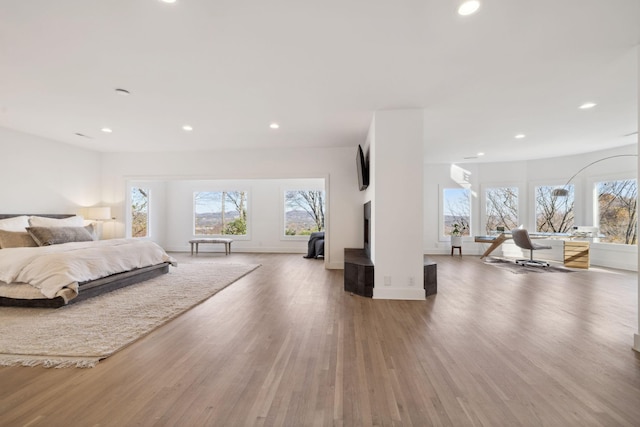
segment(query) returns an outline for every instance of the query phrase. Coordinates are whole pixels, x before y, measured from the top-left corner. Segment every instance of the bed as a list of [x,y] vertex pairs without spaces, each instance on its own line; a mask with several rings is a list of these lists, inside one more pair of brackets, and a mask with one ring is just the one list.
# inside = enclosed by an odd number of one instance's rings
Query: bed
[[[26,215],[0,214],[0,306],[12,306],[57,308],[159,276],[169,271],[169,265],[178,265],[160,246],[151,241],[139,239],[121,239],[97,240],[91,225],[86,225],[82,217],[71,215]],[[23,228],[26,219],[29,225]]]

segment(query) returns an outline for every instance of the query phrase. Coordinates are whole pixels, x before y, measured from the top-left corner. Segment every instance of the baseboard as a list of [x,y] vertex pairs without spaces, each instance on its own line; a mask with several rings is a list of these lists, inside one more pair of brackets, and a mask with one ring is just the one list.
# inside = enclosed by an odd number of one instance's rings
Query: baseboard
[[[451,246],[440,248],[431,248],[423,249],[424,255],[451,255]],[[469,245],[465,246],[463,243],[462,250],[462,256],[477,256],[482,255],[484,251],[481,251]],[[455,256],[459,256],[457,248],[454,253]]]
[[634,334],[634,343],[633,350],[640,352],[640,334]]
[[373,292],[374,290],[373,297],[375,299],[406,300],[425,300],[426,298],[424,289],[420,287],[420,288],[413,287],[409,288],[376,287],[374,286]]

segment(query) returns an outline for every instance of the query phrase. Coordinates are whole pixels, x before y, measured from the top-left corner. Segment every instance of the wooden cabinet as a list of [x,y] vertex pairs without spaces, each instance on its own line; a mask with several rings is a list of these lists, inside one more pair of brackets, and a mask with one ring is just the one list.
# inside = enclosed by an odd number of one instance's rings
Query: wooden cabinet
[[588,269],[590,264],[589,255],[589,242],[583,241],[564,241],[564,266],[572,268],[579,268]]

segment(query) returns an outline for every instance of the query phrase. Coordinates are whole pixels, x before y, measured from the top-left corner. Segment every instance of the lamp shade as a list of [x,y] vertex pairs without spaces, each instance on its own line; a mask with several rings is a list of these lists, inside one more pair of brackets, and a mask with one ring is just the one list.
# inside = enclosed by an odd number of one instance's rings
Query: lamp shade
[[87,213],[87,218],[94,220],[107,220],[111,219],[111,211],[110,207],[89,207]]

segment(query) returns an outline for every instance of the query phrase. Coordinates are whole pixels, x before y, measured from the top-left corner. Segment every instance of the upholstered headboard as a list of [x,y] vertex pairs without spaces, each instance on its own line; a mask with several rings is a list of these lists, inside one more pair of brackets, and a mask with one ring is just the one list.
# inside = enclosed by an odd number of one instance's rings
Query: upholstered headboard
[[4,219],[21,216],[35,216],[61,219],[76,216],[75,214],[0,214],[0,219]]

